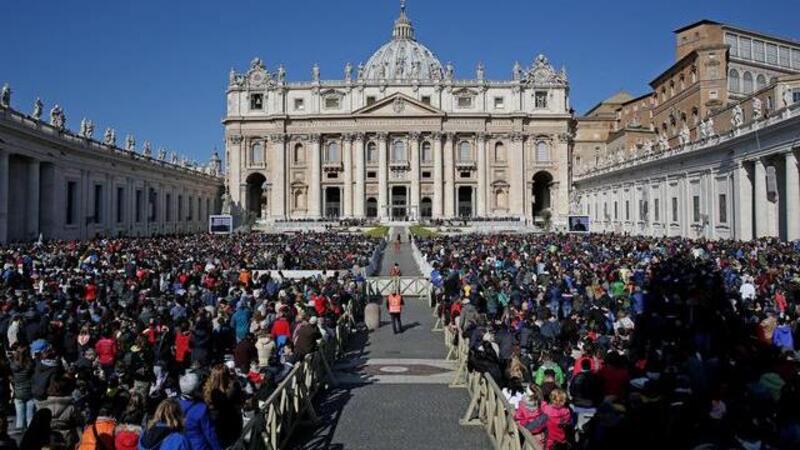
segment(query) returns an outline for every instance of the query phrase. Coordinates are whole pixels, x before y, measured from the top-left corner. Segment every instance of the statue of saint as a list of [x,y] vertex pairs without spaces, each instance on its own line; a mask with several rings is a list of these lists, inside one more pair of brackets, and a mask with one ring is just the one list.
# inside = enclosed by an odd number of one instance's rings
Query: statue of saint
[[130,152],[135,152],[135,148],[136,144],[134,136],[130,135],[126,135],[125,146],[125,150],[126,150]]
[[228,189],[227,184],[221,197],[222,203],[222,208],[221,212],[225,215],[230,215],[232,212],[232,199]]
[[452,63],[453,62],[448,62],[446,66],[446,70],[445,75],[446,80],[453,80],[454,76],[454,67]]
[[280,64],[277,71],[277,77],[279,82],[281,83],[285,83],[286,79],[286,70],[283,64]]
[[364,77],[364,67],[362,63],[359,63],[358,67],[357,68],[357,78],[358,80],[362,80]]
[[320,80],[320,69],[319,65],[315,63],[312,68],[312,81],[315,82],[319,82]]
[[350,82],[352,79],[352,72],[353,68],[352,64],[348,62],[345,67],[345,81]]
[[50,124],[54,127],[61,131],[65,130],[66,124],[66,120],[65,115],[61,107],[57,104],[50,110]]
[[681,146],[685,146],[689,144],[691,140],[690,129],[689,131],[688,124],[684,123],[679,133],[679,139]]
[[757,121],[761,120],[763,111],[762,110],[762,104],[761,100],[757,97],[754,97],[752,103],[752,109],[753,121]]
[[106,146],[115,147],[116,145],[116,136],[115,131],[114,129],[109,127],[110,128],[106,128],[104,135],[104,141],[103,141]]
[[485,77],[485,68],[483,64],[484,63],[479,63],[476,69],[476,76],[478,81],[484,81]]
[[152,151],[151,144],[150,142],[146,140],[143,145],[143,149],[142,152],[143,156],[150,157],[152,156]]
[[514,81],[520,81],[522,78],[522,68],[519,62],[518,61],[514,64],[513,68],[513,72],[512,76]]
[[4,83],[4,84],[0,90],[0,105],[4,108],[9,108],[11,101],[11,94],[12,92],[8,83]]
[[744,113],[742,108],[740,104],[738,104],[732,109],[731,122],[732,128],[735,130],[739,128],[743,125],[744,119]]
[[94,131],[94,125],[92,121],[88,119],[86,126],[84,137],[88,139],[93,139]]
[[37,97],[34,103],[33,112],[32,111],[32,116],[34,120],[39,121],[41,117],[43,109],[43,103],[39,97]]
[[164,147],[160,147],[158,151],[158,155],[157,159],[160,161],[164,161],[166,158],[167,151],[166,150]]

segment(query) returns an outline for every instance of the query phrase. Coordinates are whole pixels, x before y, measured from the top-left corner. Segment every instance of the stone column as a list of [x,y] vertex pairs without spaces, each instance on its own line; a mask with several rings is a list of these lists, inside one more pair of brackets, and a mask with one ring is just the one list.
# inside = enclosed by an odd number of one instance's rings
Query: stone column
[[379,156],[379,167],[378,176],[379,184],[378,207],[378,215],[379,219],[384,220],[389,217],[388,210],[388,162],[387,145],[388,133],[379,133],[377,136]]
[[26,234],[29,239],[34,239],[38,237],[39,231],[39,216],[40,194],[40,160],[32,159],[28,164],[28,177],[26,215]]
[[479,133],[477,137],[478,150],[477,161],[477,217],[485,217],[487,214],[487,191],[487,168],[486,141],[487,137],[485,133]]
[[354,174],[355,182],[355,189],[353,197],[353,214],[355,217],[362,218],[365,216],[365,152],[365,135],[359,132],[355,137],[355,170]]
[[420,160],[419,153],[420,145],[419,147],[420,135],[418,132],[413,132],[409,134],[409,144],[410,153],[409,157],[410,163],[410,179],[411,183],[410,188],[410,199],[409,203],[410,207],[409,216],[413,218],[418,218],[420,215],[420,173],[419,168]]
[[287,172],[286,161],[286,156],[287,150],[286,148],[287,136],[283,134],[277,134],[270,137],[273,155],[272,174],[272,186],[270,204],[271,215],[275,219],[284,219],[286,216],[286,200],[287,196],[286,189]]
[[8,237],[8,212],[9,190],[9,153],[0,149],[0,244],[6,244]]
[[749,240],[753,239],[753,223],[752,219],[753,213],[753,185],[744,161],[740,161],[734,174],[735,196],[733,203],[735,211],[735,226],[734,230],[735,238],[739,240]]
[[446,218],[452,218],[457,216],[455,209],[455,177],[454,168],[455,164],[454,157],[455,135],[452,133],[445,133],[444,158],[444,207],[443,216]]
[[759,157],[754,164],[754,174],[755,192],[754,196],[755,212],[755,237],[758,238],[768,236],[769,234],[768,202],[766,186],[766,170],[763,162]]
[[321,189],[321,147],[320,143],[321,139],[321,135],[317,134],[311,135],[311,152],[310,163],[311,179],[308,187],[307,208],[307,217],[314,218],[319,218],[321,215],[321,199],[320,195]]
[[345,218],[349,218],[353,216],[353,205],[352,201],[353,183],[352,145],[353,137],[350,133],[343,136],[343,153],[342,157],[344,174],[343,199],[343,215]]
[[228,159],[230,166],[227,167],[228,173],[228,178],[227,182],[229,187],[231,198],[233,203],[238,205],[245,211],[245,197],[241,196],[241,191],[238,187],[242,183],[241,174],[243,169],[242,158],[242,145],[243,139],[241,135],[231,135],[228,141],[227,150],[229,158]]
[[509,207],[510,213],[523,219],[527,217],[526,212],[527,208],[525,203],[527,186],[524,175],[525,171],[524,160],[524,135],[520,133],[514,133],[511,137],[511,143],[509,159],[510,163],[509,165],[510,203]]
[[442,217],[443,213],[442,204],[443,206],[443,193],[444,195],[442,165],[443,161],[442,138],[442,134],[437,132],[432,135],[433,142],[434,174],[434,190],[432,210],[432,214],[433,218],[437,219]]
[[791,150],[785,154],[785,161],[786,171],[785,182],[786,212],[787,234],[786,238],[790,241],[800,239],[800,175],[798,172],[797,156]]

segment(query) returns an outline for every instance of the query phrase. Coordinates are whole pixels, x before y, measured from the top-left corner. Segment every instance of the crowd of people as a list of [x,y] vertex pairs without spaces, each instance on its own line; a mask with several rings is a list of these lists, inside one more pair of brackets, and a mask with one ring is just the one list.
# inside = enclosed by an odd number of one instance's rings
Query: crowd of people
[[768,239],[745,242],[636,237],[615,235],[508,234],[504,235],[465,235],[419,239],[415,242],[434,269],[431,275],[441,316],[469,346],[468,368],[490,375],[501,385],[518,424],[530,432],[537,446],[546,449],[579,448],[642,449],[716,448],[723,449],[800,449],[800,354],[795,347],[800,311],[800,242],[789,243]]
[[0,370],[0,448],[47,449],[189,449],[220,449],[239,444],[244,424],[260,417],[259,408],[297,363],[316,350],[321,340],[331,340],[351,301],[361,301],[362,271],[335,271],[332,276],[297,279],[284,278],[281,273],[256,275],[255,269],[351,269],[365,266],[379,240],[354,235],[312,233],[287,235],[185,236],[103,239],[80,242],[41,242],[0,247]]

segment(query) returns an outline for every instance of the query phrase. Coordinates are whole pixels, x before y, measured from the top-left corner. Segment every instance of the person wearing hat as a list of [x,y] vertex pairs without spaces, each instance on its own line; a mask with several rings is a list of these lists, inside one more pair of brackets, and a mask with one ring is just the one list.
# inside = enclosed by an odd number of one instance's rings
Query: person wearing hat
[[208,407],[203,400],[199,398],[200,378],[195,372],[188,372],[179,378],[179,385],[181,393],[181,397],[179,403],[184,416],[184,435],[189,442],[191,450],[221,450],[214,426],[211,420]]

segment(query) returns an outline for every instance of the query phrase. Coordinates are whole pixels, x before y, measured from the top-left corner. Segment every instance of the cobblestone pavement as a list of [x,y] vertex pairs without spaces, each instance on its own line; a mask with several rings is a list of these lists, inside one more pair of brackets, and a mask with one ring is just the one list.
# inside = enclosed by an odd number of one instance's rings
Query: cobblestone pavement
[[[382,313],[382,325],[375,333],[358,335],[352,344],[348,357],[333,367],[339,386],[321,394],[317,401],[317,413],[321,423],[319,427],[307,426],[298,428],[289,447],[293,449],[373,450],[394,449],[422,450],[427,449],[488,449],[492,446],[481,427],[463,427],[457,422],[468,406],[469,399],[466,390],[449,388],[447,384],[452,380],[453,363],[444,361],[445,353],[442,334],[431,332],[434,320],[425,299],[406,298],[403,313],[403,333],[394,336],[385,307]],[[391,242],[386,251],[380,273],[385,275],[396,261],[404,275],[419,275],[406,234],[399,250],[395,251],[393,239],[402,230],[394,226],[389,233]]]

